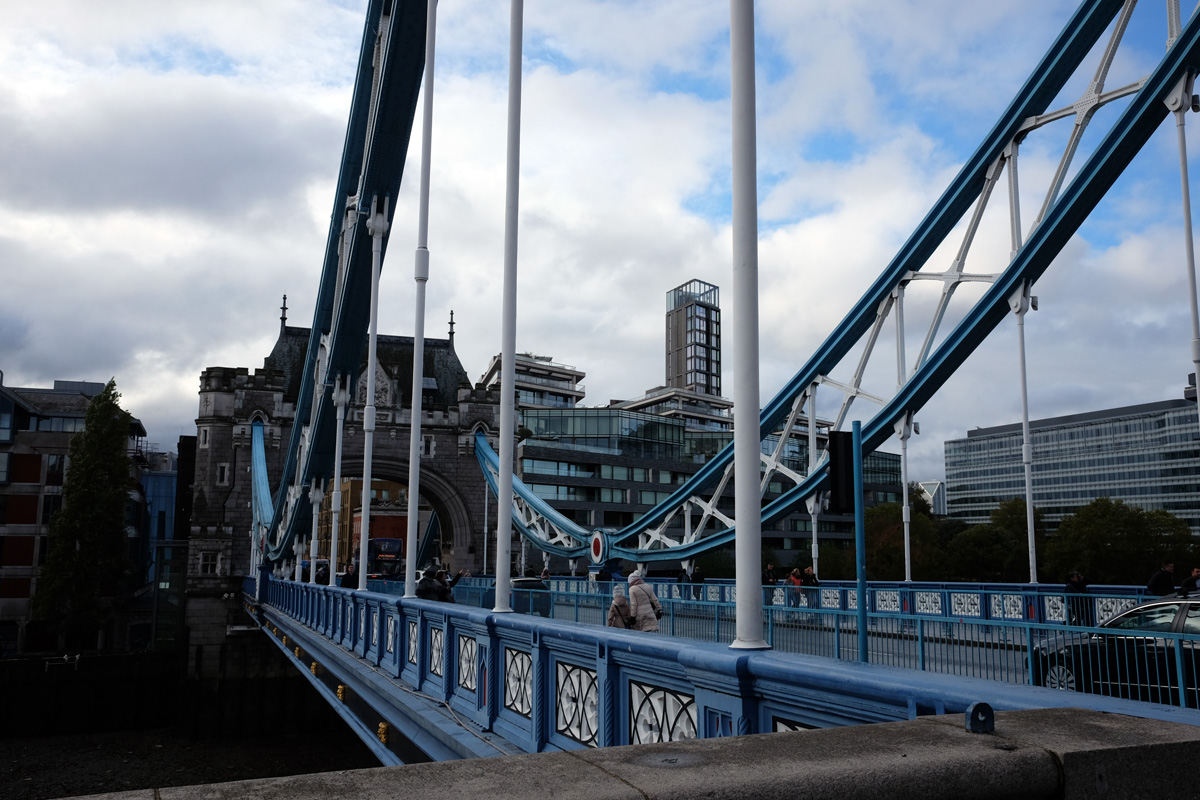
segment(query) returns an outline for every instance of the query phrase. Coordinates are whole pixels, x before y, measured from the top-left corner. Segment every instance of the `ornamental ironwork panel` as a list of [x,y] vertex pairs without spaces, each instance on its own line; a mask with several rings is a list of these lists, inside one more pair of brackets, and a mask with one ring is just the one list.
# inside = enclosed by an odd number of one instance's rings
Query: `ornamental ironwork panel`
[[505,647],[505,656],[504,707],[525,717],[531,717],[532,678],[532,658],[528,653]]
[[556,732],[591,747],[597,746],[598,711],[597,678],[596,671],[559,661],[556,668]]
[[882,590],[877,592],[875,596],[876,604],[876,610],[882,612],[897,612],[901,611],[900,594],[899,590]]
[[1097,603],[1097,607],[1096,624],[1098,625],[1117,615],[1127,609],[1132,607],[1137,604],[1136,598],[1101,598]]
[[1044,611],[1044,617],[1047,621],[1054,622],[1066,622],[1067,618],[1066,605],[1065,597],[1054,595],[1047,595],[1043,597]]
[[386,652],[393,653],[395,648],[396,618],[391,616],[387,617],[386,636]]
[[444,637],[444,631],[440,628],[430,627],[429,632],[429,669],[430,673],[441,678],[444,673],[444,655],[443,651]]
[[359,621],[358,640],[362,641],[365,637],[366,614],[365,609],[360,609],[358,617]]
[[418,664],[418,626],[416,621],[409,620],[408,625],[408,639],[407,658],[408,662],[414,665]]
[[1024,619],[1024,599],[1022,595],[1016,594],[991,595],[991,612],[993,618],[1018,619]]
[[629,723],[630,743],[634,744],[695,739],[697,735],[696,707],[694,697],[679,692],[648,684],[644,684],[631,680],[629,684]]
[[840,607],[840,600],[839,591],[835,589],[822,589],[820,592],[820,603],[822,608],[833,608],[835,609]]
[[371,647],[377,647],[378,641],[378,612],[372,609],[371,618]]
[[[949,594],[950,600],[951,615],[963,617],[981,617],[980,594],[973,592],[969,593],[953,592]],[[998,602],[999,596],[992,596],[992,612],[994,616],[999,616],[1000,608]]]
[[942,596],[940,592],[914,592],[914,600],[917,614],[942,615]]
[[457,682],[459,686],[470,691],[474,691],[476,686],[477,642],[473,637],[459,634],[458,639],[458,671]]

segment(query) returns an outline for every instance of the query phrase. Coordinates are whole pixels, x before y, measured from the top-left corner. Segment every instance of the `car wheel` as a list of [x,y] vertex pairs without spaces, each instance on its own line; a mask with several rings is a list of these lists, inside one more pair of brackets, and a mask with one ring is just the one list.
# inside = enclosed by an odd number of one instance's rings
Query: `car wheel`
[[1076,682],[1074,670],[1070,662],[1064,661],[1054,661],[1045,664],[1042,671],[1042,685],[1048,688],[1072,691],[1076,691]]

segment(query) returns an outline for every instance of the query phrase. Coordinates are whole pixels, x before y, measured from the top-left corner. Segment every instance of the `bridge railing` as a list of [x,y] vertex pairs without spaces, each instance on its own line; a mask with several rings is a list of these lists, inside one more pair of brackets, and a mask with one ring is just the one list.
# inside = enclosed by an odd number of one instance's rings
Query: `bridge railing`
[[[1072,603],[1077,610],[1086,607],[1086,618],[1099,624],[1146,598],[1142,587],[1096,585],[1086,595],[1067,595],[1059,585],[996,584],[913,582],[874,582],[868,585],[867,600],[870,612],[911,614],[916,616],[1068,624]],[[828,581],[815,588],[797,588],[782,584],[763,588],[764,607],[796,607],[856,611],[858,596],[856,583]],[[736,589],[732,581],[718,579],[700,584],[692,584],[660,579],[649,579],[659,598],[680,600],[689,598],[714,603],[735,603]],[[611,597],[614,586],[624,585],[624,581],[602,582],[579,577],[552,577],[544,581],[553,592]],[[455,589],[456,601],[477,606],[493,582],[489,577],[463,578]],[[382,581],[371,589],[389,593],[399,590]]]
[[[907,667],[885,673],[865,673],[847,662],[857,658],[857,614],[844,609],[770,607],[763,630],[778,651],[739,651],[678,637],[728,643],[735,634],[735,605],[664,596],[660,635],[606,628],[599,624],[608,601],[598,593],[552,592],[554,619],[395,596],[277,580],[263,580],[264,604],[363,661],[404,688],[446,704],[455,714],[530,751],[614,745],[884,721],[961,710],[983,698],[997,708],[1083,706],[1130,713],[1128,702],[1067,692],[1034,691],[1019,685],[1044,666],[1025,657],[1057,636],[1087,639],[1093,631],[1040,623],[975,621],[873,612],[868,617],[869,660],[879,667]],[[1195,650],[1200,637],[1167,636],[1174,645],[1175,688],[1167,675],[1142,670],[1147,679],[1163,678],[1169,689],[1141,699],[1197,706]],[[1077,675],[1078,689],[1099,681],[1097,694],[1128,673],[1128,667],[1098,665]],[[310,658],[299,641],[281,642],[303,666]],[[993,678],[992,684],[964,681],[964,677]],[[277,638],[285,632],[267,625]]]
[[[1094,627],[1137,603],[1141,590],[1116,586],[1117,593],[1066,594],[1047,587],[1004,585],[985,588],[968,584],[881,584],[867,591],[869,659],[874,663],[920,671],[979,678],[1013,684],[1038,685],[1165,703],[1197,705],[1194,654],[1200,645],[1200,634],[1166,635],[1148,649],[1145,638]],[[773,587],[764,590],[764,639],[775,650],[852,661],[859,659],[857,593],[854,584],[823,584],[819,587]],[[731,643],[736,635],[735,587],[723,582],[696,584],[655,581],[653,585],[664,609],[660,632],[704,642]],[[514,589],[511,601],[514,611],[583,624],[604,625],[613,589],[625,584],[551,577],[545,591]],[[489,609],[493,606],[489,579],[467,579],[454,588],[457,602]],[[371,589],[400,593],[403,584],[382,581]],[[1082,645],[1096,637],[1107,640],[1105,647]],[[1106,647],[1115,654],[1094,653]]]

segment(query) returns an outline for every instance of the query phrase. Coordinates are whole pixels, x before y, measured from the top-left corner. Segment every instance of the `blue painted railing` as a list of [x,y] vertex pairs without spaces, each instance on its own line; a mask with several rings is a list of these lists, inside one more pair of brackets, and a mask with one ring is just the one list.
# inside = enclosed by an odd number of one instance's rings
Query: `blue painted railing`
[[[919,616],[1067,624],[1067,596],[1061,585],[947,582],[871,582],[867,590],[868,610],[875,613],[898,613]],[[782,584],[762,589],[764,606],[857,610],[857,585],[849,581],[826,581],[816,588],[799,589]],[[667,579],[649,579],[659,598],[702,600],[713,603],[735,603],[736,590],[732,580],[718,579],[699,584],[683,584]],[[1147,598],[1144,588],[1118,585],[1093,585],[1085,596],[1093,620],[1098,624]],[[606,582],[561,576],[548,578],[545,583],[553,592],[592,594],[610,597],[614,586],[624,585],[624,581]],[[454,590],[457,602],[476,605],[493,583],[491,577],[462,578]],[[387,593],[403,593],[402,583],[382,582],[369,584],[372,590]]]
[[[579,623],[381,594],[267,579],[262,604],[253,610],[290,653],[302,629],[332,643],[349,670],[367,668],[392,682],[396,692],[411,693],[445,704],[456,718],[494,732],[527,752],[686,739],[912,718],[920,714],[964,711],[973,702],[984,700],[997,709],[1076,706],[1200,724],[1200,712],[873,664],[867,665],[778,651],[739,651],[719,644],[584,624],[607,605],[599,594],[572,593]],[[919,658],[927,663],[945,659],[950,646],[970,653],[985,645],[1009,653],[1016,672],[1025,669],[1014,643],[963,641],[965,630],[932,630],[950,622],[875,615],[871,623],[872,646],[886,641],[922,641]],[[843,611],[773,608],[765,621],[777,644],[819,642],[829,656],[854,652],[854,616]],[[665,598],[661,633],[687,636],[690,626],[734,632],[732,607],[719,603]],[[288,625],[293,627],[293,640],[286,639]],[[310,655],[296,656],[305,667]],[[876,647],[871,659],[884,660]]]
[[[1174,665],[1140,654],[1141,636],[1082,626],[1098,625],[1137,603],[1144,591],[1131,587],[1106,587],[1117,591],[1073,596],[1044,587],[998,584],[984,589],[974,584],[875,584],[869,591],[866,636],[871,662],[900,668],[1026,685],[1060,685],[1050,679],[1050,667],[1065,660],[1087,661],[1071,668],[1072,688],[1085,692],[1119,695],[1171,705],[1200,706],[1200,694],[1195,677],[1200,670],[1200,633],[1155,635],[1172,643],[1166,656]],[[852,661],[859,660],[857,593],[853,585],[826,584],[813,588],[775,587],[765,591],[764,640],[778,651]],[[689,584],[660,581],[653,583],[664,609],[661,632],[698,641],[729,644],[736,636],[735,588],[727,582]],[[624,584],[563,578],[545,580],[548,590],[513,590],[512,609],[576,623],[604,625],[613,588]],[[1044,654],[1049,646],[1099,635],[1108,637],[1107,649],[1124,653],[1116,665],[1078,651],[1073,659]],[[490,580],[468,578],[455,588],[457,603],[491,609]],[[398,592],[403,584],[382,581],[370,587],[376,592]]]

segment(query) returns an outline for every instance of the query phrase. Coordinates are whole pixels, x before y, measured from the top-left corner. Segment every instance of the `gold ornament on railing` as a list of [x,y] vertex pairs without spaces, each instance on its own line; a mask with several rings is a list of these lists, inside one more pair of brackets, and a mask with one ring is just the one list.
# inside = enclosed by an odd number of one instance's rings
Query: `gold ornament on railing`
[[387,744],[389,725],[385,722],[380,722],[377,729],[377,735],[381,743]]
[[318,666],[317,662],[313,661],[310,665],[310,671],[314,676],[318,674]]
[[338,684],[336,694],[338,700],[345,703],[345,685]]
[[296,647],[294,651],[294,655],[298,660],[300,656],[300,648]]

